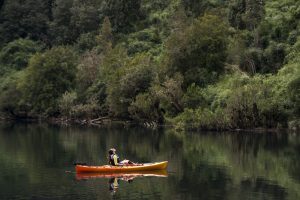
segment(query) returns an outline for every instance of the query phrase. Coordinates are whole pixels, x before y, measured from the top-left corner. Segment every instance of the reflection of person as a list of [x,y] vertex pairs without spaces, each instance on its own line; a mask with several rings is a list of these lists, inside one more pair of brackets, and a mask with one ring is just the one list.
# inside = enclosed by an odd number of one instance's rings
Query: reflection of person
[[128,160],[124,160],[120,162],[119,156],[116,153],[116,149],[112,148],[108,151],[109,156],[108,154],[108,156],[109,164],[113,166],[118,166],[127,165],[134,164],[134,163]]
[[124,177],[120,178],[115,177],[110,179],[109,180],[109,190],[113,196],[116,193],[119,187],[119,184],[120,180],[125,181],[129,183],[131,183],[133,181],[134,177],[126,177],[128,178]]
[[112,193],[112,194],[116,193],[117,190],[119,186],[119,182],[118,178],[111,178],[109,181],[109,191],[113,192]]

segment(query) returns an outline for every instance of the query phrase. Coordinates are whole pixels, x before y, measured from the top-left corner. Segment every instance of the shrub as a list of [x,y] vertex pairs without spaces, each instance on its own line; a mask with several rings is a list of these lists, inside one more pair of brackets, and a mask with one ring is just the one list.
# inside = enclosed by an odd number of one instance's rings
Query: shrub
[[213,111],[207,108],[201,109],[203,108],[198,108],[200,109],[185,109],[184,112],[179,115],[175,118],[173,120],[173,124],[174,122],[176,127],[182,127],[187,130],[224,130],[229,128],[228,123],[229,125],[229,121],[226,115],[224,110],[220,109]]
[[29,67],[26,69],[24,78],[21,84],[21,88],[24,95],[24,101],[31,106],[33,113],[39,114],[52,115],[58,114],[58,100],[66,90],[67,91],[71,89],[75,86],[75,81],[76,67],[77,61],[76,56],[73,51],[69,48],[65,47],[56,47],[49,50],[42,54],[37,54],[30,60]]
[[36,42],[33,41],[28,39],[19,39],[9,43],[1,49],[0,54],[0,76],[4,74],[7,71],[24,69],[27,65],[29,61],[29,60],[35,53],[40,51],[42,50],[42,46]]
[[74,107],[76,102],[75,102],[77,98],[77,94],[74,92],[65,92],[62,96],[60,100],[59,101],[59,110],[60,112],[63,116],[72,117],[73,113],[73,107]]
[[21,115],[20,110],[21,112],[20,98],[21,100],[21,91],[18,87],[18,82],[23,75],[23,72],[16,72],[0,79],[1,84],[0,85],[0,112],[2,112],[5,116],[16,117],[20,116]]
[[205,97],[204,90],[200,87],[193,83],[193,84],[188,87],[186,92],[183,97],[183,104],[185,108],[190,108],[194,109],[198,107],[203,107],[207,105],[208,103],[206,98]]
[[159,101],[156,96],[156,95],[151,92],[147,92],[149,93],[141,93],[137,95],[134,101],[133,101],[128,109],[130,114],[131,118],[139,122],[156,122],[161,124],[163,122],[163,118],[162,113],[159,107]]
[[89,100],[87,103],[83,104],[79,104],[74,106],[71,111],[73,116],[76,118],[88,119],[92,119],[96,117],[99,117],[99,113],[101,112],[101,109],[98,102],[94,99],[89,99]]
[[107,103],[108,103],[111,113],[115,116],[123,117],[128,116],[128,108],[138,94],[141,93],[146,92],[150,86],[154,76],[151,59],[145,54],[137,55],[130,60],[122,67],[118,69],[112,77],[108,91]]

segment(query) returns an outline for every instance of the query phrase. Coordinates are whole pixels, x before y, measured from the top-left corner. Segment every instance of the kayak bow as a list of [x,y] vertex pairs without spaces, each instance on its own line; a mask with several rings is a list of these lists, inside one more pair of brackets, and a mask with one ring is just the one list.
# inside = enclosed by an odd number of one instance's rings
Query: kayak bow
[[77,165],[76,166],[76,172],[79,173],[95,173],[99,172],[101,173],[120,172],[128,172],[141,171],[158,170],[162,170],[167,168],[168,161],[165,161],[161,162],[149,163],[133,165],[123,166],[113,166],[109,165],[97,166]]

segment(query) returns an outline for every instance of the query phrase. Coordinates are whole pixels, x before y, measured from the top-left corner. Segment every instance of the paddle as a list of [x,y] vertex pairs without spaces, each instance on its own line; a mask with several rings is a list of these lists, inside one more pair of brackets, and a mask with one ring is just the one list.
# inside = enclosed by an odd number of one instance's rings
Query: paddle
[[72,164],[76,166],[77,165],[87,165],[87,163],[79,162],[75,162]]

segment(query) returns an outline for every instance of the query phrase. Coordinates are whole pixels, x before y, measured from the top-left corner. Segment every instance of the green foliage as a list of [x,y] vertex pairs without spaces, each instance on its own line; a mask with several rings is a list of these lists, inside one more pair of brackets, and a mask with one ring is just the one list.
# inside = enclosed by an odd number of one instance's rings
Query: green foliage
[[42,47],[38,43],[31,40],[25,39],[19,39],[9,43],[1,49],[0,54],[0,75],[2,75],[6,72],[4,71],[19,70],[23,69],[28,66],[27,65],[29,60],[34,53],[41,51]]
[[25,74],[26,73],[21,85],[22,90],[24,94],[24,100],[26,104],[30,105],[31,109],[34,114],[40,114],[53,115],[58,113],[58,100],[64,92],[74,88],[76,69],[76,56],[72,50],[72,49],[64,47],[56,47],[49,50],[42,54],[36,54],[30,61],[29,66],[26,70]]
[[77,67],[77,73],[76,80],[78,87],[77,85],[77,90],[79,98],[82,99],[87,96],[88,88],[98,81],[99,71],[101,62],[103,58],[104,57],[100,55],[95,51],[97,50],[91,50],[93,51],[89,51],[82,55],[79,63]]
[[173,117],[177,115],[178,113],[182,112],[184,108],[183,107],[182,99],[184,94],[182,88],[183,81],[183,77],[181,74],[177,73],[171,78],[167,77],[162,84],[156,85],[155,86],[155,90],[158,97],[161,103],[163,108],[167,111],[167,115]]
[[97,112],[98,113],[94,113],[95,115],[106,116],[108,115],[109,108],[106,102],[107,94],[107,86],[103,81],[99,80],[96,82],[90,87],[87,90],[85,98],[87,103],[90,104],[97,104],[98,107]]
[[[240,60],[238,63],[243,70],[252,74],[259,73],[276,73],[283,65],[290,45],[294,45],[300,32],[297,30],[299,26],[298,17],[300,12],[297,8],[299,2],[294,0],[284,1],[265,1],[261,4],[255,1],[242,0],[240,1],[235,1],[230,8],[229,21],[233,26],[243,30],[242,33],[244,35],[243,42],[238,45],[245,46],[240,53]],[[238,12],[236,14],[232,15],[234,12]]]
[[[296,117],[300,117],[300,75],[298,70],[298,77],[293,80],[289,83],[287,93],[288,91],[288,97],[291,101],[293,109],[293,113]],[[298,64],[298,68],[300,67]]]
[[191,15],[196,16],[196,17],[204,13],[209,6],[210,4],[209,0],[198,1],[196,0],[182,0],[182,3],[185,8],[186,9],[188,14]]
[[[91,118],[107,116],[146,123],[150,122],[162,123],[166,120],[178,125],[178,128],[210,129],[250,128],[257,127],[297,127],[300,112],[299,91],[300,35],[299,28],[300,4],[298,0],[232,0],[228,1],[216,0],[197,1],[193,0],[83,0],[11,1],[6,0],[0,6],[0,112],[17,117],[27,117],[40,115],[55,116],[64,116],[70,118]],[[69,47],[56,46],[62,44],[72,45]],[[45,47],[52,49],[42,53]]]
[[80,35],[76,42],[76,48],[80,53],[84,53],[86,51],[91,50],[98,45],[95,43],[96,39],[96,34],[94,33],[88,32],[90,33],[85,33]]
[[[287,39],[292,35],[289,34],[293,34],[300,35],[298,31],[295,32],[294,30],[297,30],[297,26],[299,26],[299,20],[300,9],[299,11],[300,2],[296,0],[290,0],[284,1],[276,0],[270,1],[272,0],[268,0],[267,2],[266,0],[266,20],[271,24],[272,38],[274,40],[280,42],[282,42],[291,39]],[[295,36],[292,36],[293,37],[295,38]]]
[[166,63],[169,67],[170,71],[180,72],[184,77],[184,87],[187,88],[190,84],[195,83],[200,86],[204,86],[215,81],[217,77],[223,70],[226,57],[227,43],[227,35],[228,29],[221,19],[216,16],[210,15],[205,15],[197,20],[189,27],[185,30],[179,30],[184,32],[180,34],[176,32],[170,36],[167,42],[167,48]]
[[[193,85],[189,88],[184,99],[189,103],[190,109],[185,109],[184,112],[174,119],[174,123],[179,127],[193,128],[198,129],[223,129],[242,128],[265,127],[269,128],[274,127],[287,127],[289,121],[294,121],[295,117],[297,119],[299,111],[299,81],[300,77],[298,64],[290,63],[280,70],[277,75],[269,76],[264,76],[258,75],[251,77],[241,74],[240,72],[225,76],[217,84],[208,86],[207,88],[198,88]],[[224,118],[219,118],[221,114]],[[197,95],[192,96],[193,92]]]
[[100,108],[97,101],[94,99],[90,99],[84,104],[77,104],[77,96],[76,92],[65,92],[62,96],[59,101],[59,110],[61,115],[69,118],[84,119],[90,119],[98,116],[99,110]]
[[75,31],[75,37],[78,37],[80,34],[90,32],[96,31],[99,24],[100,23],[99,12],[100,1],[90,0],[73,0],[73,3],[71,8],[70,9],[70,16],[71,14],[70,23],[73,30],[73,34]]
[[121,46],[119,45],[114,48],[107,54],[105,56],[103,59],[103,61],[100,70],[100,80],[103,80],[105,83],[110,84],[109,82],[113,79],[113,76],[116,72],[119,69],[128,61],[128,57],[127,50]]
[[160,38],[158,30],[154,28],[148,28],[150,29],[146,29],[130,34],[126,42],[126,47],[128,50],[128,54],[131,55],[138,53],[147,52],[151,53],[151,54],[156,56],[160,54],[159,50],[161,43],[161,38]]
[[194,130],[223,130],[227,128],[228,128],[228,121],[227,117],[224,112],[224,110],[219,109],[215,111],[206,108],[204,109],[199,108],[199,109],[192,110],[194,109],[185,109],[184,112],[177,116],[173,121],[173,123],[177,124],[175,128],[179,129]]
[[44,41],[47,40],[47,36],[49,17],[50,13],[49,12],[49,5],[46,4],[44,0],[37,0],[15,1],[5,0],[2,8],[0,14],[0,48],[4,44],[19,38],[29,38],[35,40],[40,40]]
[[230,7],[229,16],[229,22],[230,22],[232,26],[237,28],[242,29],[254,30],[262,19],[264,15],[264,1],[256,0],[235,0],[231,3]]
[[[214,9],[221,9],[227,4],[228,4],[228,1],[224,0],[200,0],[202,1],[194,0],[181,0],[182,4],[184,7],[188,15],[188,16],[197,17],[203,15],[205,12],[210,11],[214,11]],[[219,10],[216,12],[213,13],[217,13],[221,15],[220,10]]]
[[59,109],[60,113],[64,116],[72,117],[73,115],[73,106],[74,108],[76,104],[77,94],[74,92],[68,92],[68,91],[64,93],[59,101]]
[[141,122],[155,122],[159,124],[163,123],[163,112],[162,110],[159,106],[159,100],[155,94],[155,92],[150,90],[149,92],[145,93],[141,93],[136,96],[135,101],[131,103],[130,107],[128,108],[130,115],[130,117],[136,121]]
[[[275,92],[276,96],[275,97],[284,103],[282,107],[282,109],[287,110],[285,111],[289,113],[291,119],[292,118],[299,118],[299,107],[300,103],[299,96],[300,84],[299,86],[300,74],[300,66],[298,61],[297,60],[299,57],[296,60],[292,60],[286,65],[281,69],[276,77],[274,77],[274,82],[278,82],[276,83],[282,87],[273,88],[276,93]],[[298,51],[298,56],[300,55],[299,53],[300,51]]]
[[76,106],[72,107],[71,112],[72,112],[72,116],[77,119],[92,119],[100,116],[97,114],[101,113],[101,108],[99,105],[98,101],[94,99],[89,99],[89,101],[84,104],[77,104]]
[[112,50],[113,39],[112,30],[111,24],[109,18],[107,17],[105,17],[103,21],[100,33],[97,37],[96,35],[97,47],[97,51],[102,53],[105,54]]
[[115,33],[119,32],[127,33],[133,30],[133,24],[139,20],[142,19],[143,16],[141,12],[141,0],[103,0],[101,8],[101,14],[103,17],[103,19],[106,15],[110,20],[111,21],[113,30]]
[[[231,95],[228,99],[226,103],[227,104],[226,109],[230,118],[231,122],[230,121],[230,126],[237,128],[246,128],[257,127],[261,125],[261,108],[262,110],[261,104],[269,97],[268,94],[269,93],[268,88],[264,88],[263,79],[259,76],[252,79],[248,79],[247,84],[241,86],[236,88],[233,91]],[[272,113],[273,108],[269,108]],[[282,113],[277,113],[280,114]]]
[[124,64],[126,65],[119,67],[113,75],[108,88],[108,93],[107,102],[109,106],[110,111],[113,116],[117,116],[124,117],[128,116],[128,108],[133,101],[134,101],[136,96],[140,93],[146,92],[150,86],[153,79],[152,63],[150,58],[146,54],[141,54],[134,57]]
[[21,107],[19,103],[21,96],[21,91],[18,87],[18,82],[23,75],[23,72],[14,72],[16,73],[12,73],[7,76],[0,79],[1,84],[0,85],[0,112],[3,112],[7,116],[13,117],[22,115],[20,114]]
[[205,94],[204,90],[200,87],[196,85],[193,83],[188,87],[186,92],[184,95],[183,99],[183,103],[185,108],[190,108],[194,109],[200,106],[201,107],[205,106],[207,103],[207,99],[205,98]]
[[71,24],[71,9],[73,2],[73,0],[56,0],[54,5],[52,9],[53,20],[51,22],[49,26],[49,33],[51,40],[54,44],[64,44],[73,42],[75,40],[76,36],[72,29]]

